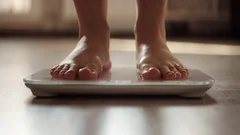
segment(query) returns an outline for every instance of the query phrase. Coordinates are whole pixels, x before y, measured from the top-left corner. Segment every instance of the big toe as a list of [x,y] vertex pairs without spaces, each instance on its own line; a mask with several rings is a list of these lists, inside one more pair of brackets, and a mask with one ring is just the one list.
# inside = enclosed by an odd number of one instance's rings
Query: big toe
[[81,80],[96,80],[98,77],[98,73],[95,71],[87,67],[83,67],[85,68],[81,68],[78,72],[78,78]]
[[96,80],[101,73],[102,73],[103,69],[102,65],[99,61],[98,63],[92,63],[88,64],[83,68],[80,69],[78,73],[78,78],[81,80]]
[[161,75],[160,71],[156,68],[153,66],[148,66],[150,65],[146,66],[141,69],[140,70],[140,79],[145,80],[159,80]]

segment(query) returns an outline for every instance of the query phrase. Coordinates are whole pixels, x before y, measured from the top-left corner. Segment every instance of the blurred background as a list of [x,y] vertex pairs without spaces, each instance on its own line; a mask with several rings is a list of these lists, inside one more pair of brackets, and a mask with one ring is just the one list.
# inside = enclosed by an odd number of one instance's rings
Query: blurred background
[[[172,97],[168,98],[148,97],[132,98],[128,96],[121,98],[99,96],[74,98],[62,98],[58,99],[47,98],[41,99],[33,97],[31,91],[23,84],[23,78],[43,69],[49,69],[58,64],[73,50],[78,41],[78,25],[76,12],[72,0],[0,0],[0,113],[0,135],[7,135],[29,135],[53,135],[86,134],[113,135],[120,133],[127,135],[169,134],[191,135],[240,135],[240,50],[239,34],[240,30],[240,0],[168,0],[168,8],[166,24],[167,32],[167,45],[177,58],[189,69],[197,69],[214,78],[216,82],[212,88],[203,99],[180,99]],[[136,67],[136,52],[135,41],[133,37],[133,29],[136,18],[135,0],[108,0],[108,19],[112,32],[112,37],[110,41],[110,51],[113,68],[121,69],[122,74],[128,76],[124,71],[129,67]]]
[[[45,35],[77,35],[78,30],[77,19],[74,6],[72,0],[0,0],[0,32],[1,36],[26,35],[24,34]],[[167,36],[181,36],[220,37],[224,37],[237,38],[239,34],[239,21],[240,15],[238,11],[239,0],[169,0],[168,5],[167,22]],[[113,35],[127,35],[132,36],[133,27],[136,17],[136,13],[135,0],[109,0],[108,13],[108,18]]]

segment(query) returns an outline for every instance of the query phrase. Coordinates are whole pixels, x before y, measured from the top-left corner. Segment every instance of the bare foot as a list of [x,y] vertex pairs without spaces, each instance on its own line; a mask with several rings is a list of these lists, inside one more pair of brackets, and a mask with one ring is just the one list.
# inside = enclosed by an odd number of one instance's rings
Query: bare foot
[[175,80],[187,78],[189,74],[188,69],[171,53],[166,44],[165,38],[164,37],[157,34],[152,35],[142,32],[140,33],[136,33],[137,41],[137,66],[139,78],[143,80],[157,80],[161,79],[166,80]]
[[173,55],[168,48],[166,44],[165,23],[166,19],[165,18],[167,7],[167,0],[137,0],[138,8],[138,15],[137,20],[135,26],[135,35],[137,43],[136,42],[137,56],[137,67],[140,78],[144,80],[155,80],[159,79],[170,80],[182,79],[188,77],[189,73],[187,68],[175,57]]
[[53,78],[64,79],[72,80],[76,79],[85,80],[94,80],[98,78],[101,73],[105,70],[109,70],[111,67],[111,63],[109,53],[109,43],[110,35],[108,32],[107,34],[101,33],[95,33],[93,34],[89,34],[87,37],[86,35],[81,37],[75,48],[60,64],[53,67],[50,72]]

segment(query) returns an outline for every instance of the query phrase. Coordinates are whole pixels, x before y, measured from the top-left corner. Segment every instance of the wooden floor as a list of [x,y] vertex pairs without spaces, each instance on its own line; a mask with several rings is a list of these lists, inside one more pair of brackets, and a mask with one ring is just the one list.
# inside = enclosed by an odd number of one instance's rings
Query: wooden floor
[[[24,84],[22,79],[26,76],[44,68],[48,68],[60,62],[71,50],[75,46],[76,40],[69,38],[54,39],[26,38],[6,38],[0,40],[0,60],[1,64],[0,69],[0,134],[3,135],[101,135],[239,135],[240,131],[240,49],[239,43],[207,42],[185,42],[169,41],[168,45],[178,58],[189,67],[199,69],[216,79],[216,83],[212,89],[208,91],[206,96],[201,99],[184,99],[173,97],[70,97],[54,99],[38,98],[33,97],[32,94]],[[134,56],[134,40],[111,39],[111,51],[126,51],[130,56]],[[117,57],[112,53],[114,65],[120,65],[135,58]]]

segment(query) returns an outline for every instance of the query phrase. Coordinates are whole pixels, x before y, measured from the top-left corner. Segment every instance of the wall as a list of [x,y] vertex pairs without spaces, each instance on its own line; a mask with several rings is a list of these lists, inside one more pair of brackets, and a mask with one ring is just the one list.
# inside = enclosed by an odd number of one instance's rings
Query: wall
[[[229,31],[230,5],[228,0],[169,0],[168,5],[167,21],[168,31],[173,32],[185,30],[194,33],[202,33],[206,34],[217,33],[225,33]],[[32,0],[33,7],[31,12],[27,15],[16,16],[10,15],[0,15],[0,29],[27,29],[31,30],[52,31],[60,31],[64,30],[69,31],[77,29],[77,20],[75,11],[72,0],[62,0],[62,3],[57,0]],[[136,17],[136,13],[135,0],[109,0],[108,13],[108,20],[113,32],[132,32],[134,24]]]
[[[230,5],[228,0],[169,0],[168,5],[167,23],[171,24],[171,29],[178,27],[179,23],[184,23],[185,29],[187,28],[189,31],[197,33],[214,33],[225,32],[229,30],[230,10]],[[109,0],[108,15],[108,19],[113,32],[131,32],[133,28],[136,17],[136,13],[135,0]],[[64,16],[63,17],[69,20],[76,21],[74,9],[71,1],[65,1],[64,7],[65,11],[63,12]],[[176,24],[177,26],[173,25]]]

